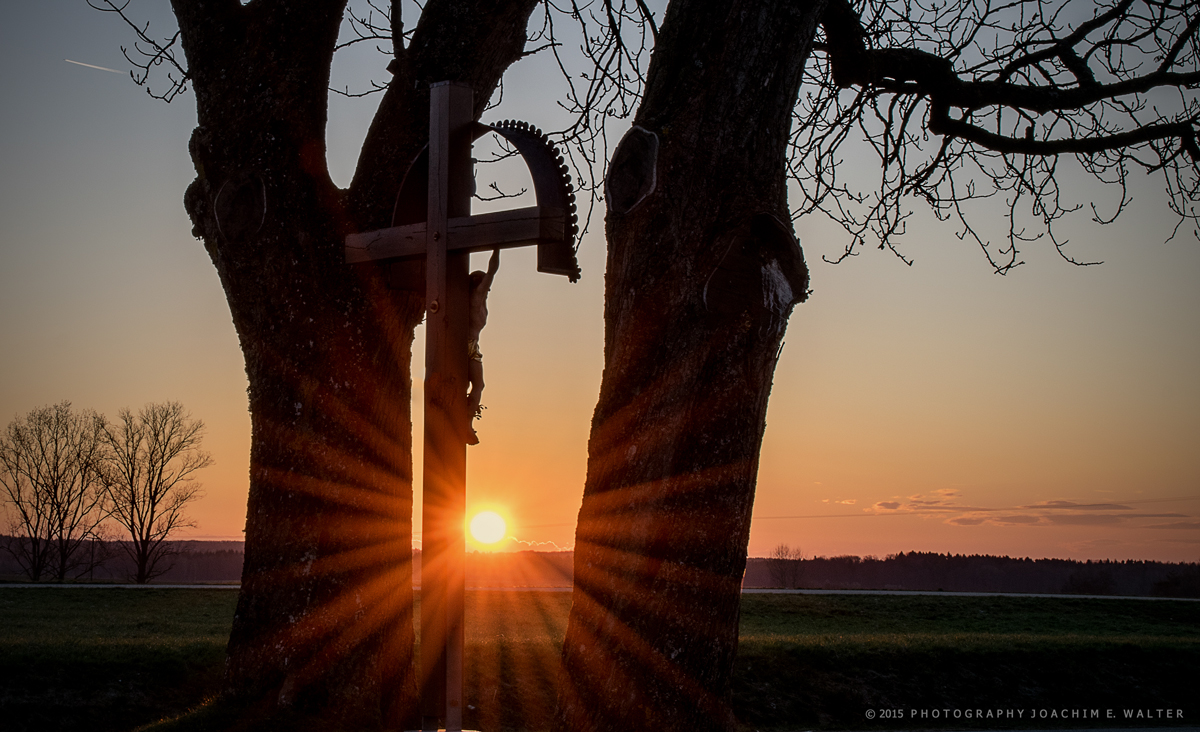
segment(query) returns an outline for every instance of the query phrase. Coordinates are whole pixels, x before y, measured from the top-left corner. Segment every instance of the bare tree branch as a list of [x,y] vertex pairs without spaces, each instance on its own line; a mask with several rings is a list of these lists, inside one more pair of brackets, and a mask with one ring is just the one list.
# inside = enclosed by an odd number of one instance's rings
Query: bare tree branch
[[[133,30],[137,38],[131,51],[123,45],[121,50],[127,61],[136,68],[129,75],[137,85],[145,87],[148,94],[152,97],[169,103],[186,91],[190,76],[177,53],[182,49],[177,45],[181,36],[178,30],[169,38],[161,40],[149,36],[149,22],[138,26],[126,13],[130,0],[118,4],[110,0],[87,0],[90,7],[103,12],[115,13],[123,22]],[[166,74],[169,83],[165,92],[155,92],[149,84],[151,72],[164,65],[170,68]]]
[[[830,0],[808,86],[797,108],[791,165],[803,202],[795,215],[821,211],[840,223],[853,237],[842,258],[870,239],[898,253],[895,240],[903,234],[911,198],[925,202],[939,218],[957,220],[960,238],[976,241],[999,273],[1018,265],[1021,245],[1046,237],[1066,260],[1085,265],[1067,253],[1054,230],[1056,222],[1084,206],[1066,201],[1057,182],[1059,156],[1073,156],[1079,170],[1116,189],[1119,198],[1107,214],[1088,201],[1094,222],[1110,223],[1130,202],[1127,185],[1130,167],[1163,175],[1172,212],[1195,226],[1200,195],[1200,101],[1195,90],[1200,83],[1200,11],[1182,0],[1120,0],[1107,3],[961,0],[944,5],[916,0],[898,4],[866,0]],[[880,159],[882,173],[875,189],[842,183],[839,154],[853,125]],[[969,203],[997,196],[1004,198],[1009,224],[1006,244],[995,244],[978,234]],[[932,146],[929,133],[943,138]]]
[[[578,241],[587,230],[597,205],[603,198],[604,171],[609,157],[607,126],[610,121],[631,118],[640,102],[645,84],[645,71],[659,30],[653,14],[643,0],[591,0],[581,3],[575,0],[565,4],[549,0],[544,5],[542,27],[530,35],[530,42],[546,41],[568,86],[566,99],[558,104],[571,115],[571,123],[561,130],[549,133],[551,138],[562,143],[577,179],[576,188],[588,197],[588,206]],[[577,49],[586,70],[577,71],[577,62],[558,38],[577,34],[580,41]],[[563,19],[570,25],[560,32],[556,23]]]

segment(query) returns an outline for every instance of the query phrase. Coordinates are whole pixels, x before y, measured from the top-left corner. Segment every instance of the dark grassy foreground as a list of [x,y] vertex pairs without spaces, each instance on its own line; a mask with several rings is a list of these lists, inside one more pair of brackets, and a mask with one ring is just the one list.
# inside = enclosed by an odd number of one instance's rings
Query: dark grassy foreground
[[[914,596],[759,596],[746,597],[733,695],[739,719],[755,728],[841,727],[858,729],[1161,726],[1196,725],[1200,715],[1200,603],[1166,601]],[[1184,711],[1182,717],[1165,718],[1167,709]],[[1154,719],[1146,719],[1145,710],[1154,709]]]
[[[1200,677],[1200,603],[1173,601],[935,597],[748,595],[743,600],[742,640],[734,686],[734,704],[747,729],[846,729],[1197,726]],[[226,590],[73,590],[0,588],[0,728],[7,730],[77,730],[122,732],[156,720],[176,718],[150,727],[157,732],[221,728],[222,709],[206,702],[219,686],[224,647],[237,593]],[[553,709],[555,670],[570,601],[568,593],[468,592],[468,725],[479,730],[546,729]],[[1100,719],[1030,719],[1031,713],[1063,713],[1100,713]],[[1138,718],[1135,710],[1182,709],[1183,719]],[[987,719],[987,710],[1013,710],[1014,719]]]
[[69,730],[122,731],[190,708],[218,688],[237,592],[232,590],[20,589],[0,588],[0,727],[11,732]]

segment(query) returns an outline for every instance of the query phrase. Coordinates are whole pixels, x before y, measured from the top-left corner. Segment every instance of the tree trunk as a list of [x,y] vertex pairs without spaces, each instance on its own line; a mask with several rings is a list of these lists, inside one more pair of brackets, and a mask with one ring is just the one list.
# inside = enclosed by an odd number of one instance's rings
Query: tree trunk
[[150,554],[147,542],[135,538],[132,543],[135,564],[136,568],[134,578],[135,584],[147,584],[151,578]]
[[790,309],[807,295],[808,272],[790,227],[785,186],[785,156],[791,113],[823,1],[675,0],[668,8],[650,67],[645,97],[632,130],[613,153],[608,179],[605,369],[590,438],[588,472],[576,535],[574,600],[564,647],[557,724],[558,730],[733,730],[729,682],[737,646],[741,578],[744,572],[757,468],[772,377]]
[[329,71],[345,0],[241,3],[237,0],[173,0],[197,100],[198,124],[189,145],[198,176],[186,193],[185,206],[220,275],[246,362],[252,430],[244,570],[226,665],[226,694],[269,716],[285,708],[363,730],[415,720],[417,687],[414,673],[411,568],[412,449],[410,357],[413,332],[422,315],[423,293],[389,288],[387,267],[345,265],[343,240],[348,232],[388,226],[400,180],[427,138],[429,83],[444,80],[468,81],[476,90],[476,114],[482,110],[504,70],[520,56],[533,0],[477,3],[430,0],[408,49],[397,43],[393,82],[380,104],[350,190],[337,190],[327,172],[324,142]]
[[221,61],[221,82],[207,83],[204,66],[188,48],[199,104],[199,124],[190,146],[199,176],[188,191],[186,205],[220,275],[245,359],[252,426],[245,554],[241,591],[228,648],[225,689],[232,697],[262,705],[265,715],[282,708],[337,717],[345,724],[371,726],[413,707],[416,690],[410,667],[414,640],[410,573],[412,480],[409,358],[413,330],[421,316],[420,298],[389,290],[373,269],[353,269],[344,263],[343,238],[350,225],[345,195],[334,187],[325,169],[324,128],[328,69],[341,12],[328,19],[309,15],[310,27],[271,41],[269,49],[245,42]]

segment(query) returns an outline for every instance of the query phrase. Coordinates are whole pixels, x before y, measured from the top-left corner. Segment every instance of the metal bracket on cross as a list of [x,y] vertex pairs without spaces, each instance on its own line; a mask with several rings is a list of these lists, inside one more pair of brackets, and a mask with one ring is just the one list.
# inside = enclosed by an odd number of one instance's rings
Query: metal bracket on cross
[[[468,261],[470,252],[533,245],[538,247],[538,270],[578,280],[580,273],[573,244],[577,233],[573,195],[562,159],[541,132],[523,123],[507,122],[488,127],[473,120],[473,92],[468,85],[444,81],[430,87],[430,143],[410,166],[402,182],[391,228],[347,235],[345,253],[347,264],[380,263],[401,271],[404,287],[424,291],[426,310],[426,336],[420,645],[422,730],[462,731],[465,563],[466,439],[471,419],[467,405]],[[469,213],[473,187],[471,144],[487,131],[502,135],[520,154],[533,177],[537,206],[473,216]]]

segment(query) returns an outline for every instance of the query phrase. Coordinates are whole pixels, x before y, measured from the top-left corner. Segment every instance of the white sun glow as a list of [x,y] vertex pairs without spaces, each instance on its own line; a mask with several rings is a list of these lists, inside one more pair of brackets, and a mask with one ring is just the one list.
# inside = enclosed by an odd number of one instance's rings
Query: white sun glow
[[492,511],[484,511],[476,514],[472,519],[469,526],[472,537],[481,544],[494,544],[505,537],[507,528],[505,520],[498,514]]

